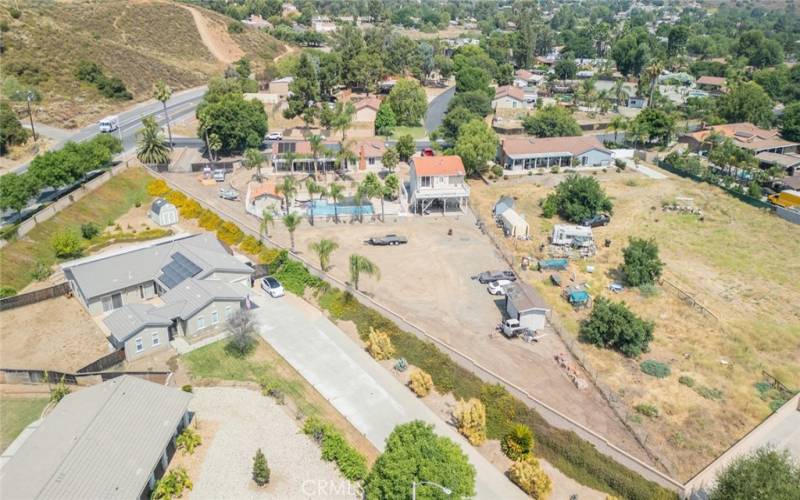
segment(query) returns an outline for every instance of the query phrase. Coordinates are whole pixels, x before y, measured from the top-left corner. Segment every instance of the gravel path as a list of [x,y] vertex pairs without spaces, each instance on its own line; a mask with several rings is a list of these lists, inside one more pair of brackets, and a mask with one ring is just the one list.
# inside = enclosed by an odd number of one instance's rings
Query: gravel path
[[[296,499],[358,498],[356,487],[341,477],[335,465],[320,458],[320,449],[313,441],[302,434],[298,424],[270,399],[255,391],[241,388],[215,387],[203,388],[197,387],[189,409],[202,421],[216,421],[218,426],[189,498],[207,500],[263,498]],[[251,478],[252,457],[259,446],[264,452],[271,470],[271,482],[265,488],[257,488]]]

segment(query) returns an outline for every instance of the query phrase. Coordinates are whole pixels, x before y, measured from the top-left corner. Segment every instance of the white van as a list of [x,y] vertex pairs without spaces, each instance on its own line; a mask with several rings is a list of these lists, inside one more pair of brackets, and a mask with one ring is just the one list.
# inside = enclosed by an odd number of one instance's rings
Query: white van
[[102,119],[98,122],[100,132],[107,133],[115,131],[119,129],[119,119],[117,115],[113,115]]

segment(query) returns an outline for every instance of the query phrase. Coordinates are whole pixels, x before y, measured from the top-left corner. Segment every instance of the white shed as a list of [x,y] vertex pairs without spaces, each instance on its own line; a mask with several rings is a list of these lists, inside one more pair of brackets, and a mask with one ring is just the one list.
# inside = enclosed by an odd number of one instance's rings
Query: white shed
[[501,213],[499,217],[503,225],[505,234],[520,239],[527,239],[530,235],[530,231],[529,226],[525,219],[512,208],[508,208]]
[[154,200],[148,213],[149,217],[157,224],[160,226],[167,226],[175,224],[178,222],[178,210],[174,205],[168,202],[163,198],[159,197]]
[[534,330],[541,330],[546,326],[547,318],[546,316],[549,310],[547,305],[534,289],[527,285],[516,283],[506,289],[506,312],[510,318],[518,320],[521,326]]
[[593,234],[591,228],[582,226],[570,225],[554,225],[551,237],[551,243],[555,245],[574,246],[582,247],[590,245],[593,241]]

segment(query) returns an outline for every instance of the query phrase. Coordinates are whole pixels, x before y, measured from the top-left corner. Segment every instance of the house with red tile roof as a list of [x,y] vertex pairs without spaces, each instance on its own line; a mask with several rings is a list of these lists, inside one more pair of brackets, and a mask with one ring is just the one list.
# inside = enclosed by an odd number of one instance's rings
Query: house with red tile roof
[[678,141],[688,145],[692,151],[707,151],[710,146],[706,141],[712,133],[719,136],[730,138],[735,145],[741,148],[749,150],[756,154],[767,152],[783,154],[796,152],[799,144],[782,139],[777,129],[763,129],[751,123],[744,122],[711,126],[694,132],[683,134]]
[[514,171],[541,168],[580,166],[589,167],[602,167],[609,166],[614,158],[611,151],[605,148],[596,136],[572,136],[568,137],[536,138],[530,137],[515,139],[506,139],[502,142],[500,150],[500,163],[505,169]]
[[409,205],[412,213],[425,214],[435,210],[443,213],[454,212],[463,212],[467,206],[470,190],[465,181],[466,172],[460,157],[456,155],[448,156],[419,156],[411,159],[409,190]]

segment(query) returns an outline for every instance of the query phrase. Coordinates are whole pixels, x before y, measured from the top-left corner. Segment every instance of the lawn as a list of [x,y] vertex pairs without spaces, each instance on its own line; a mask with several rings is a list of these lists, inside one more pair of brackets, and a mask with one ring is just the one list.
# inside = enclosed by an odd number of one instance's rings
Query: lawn
[[14,398],[0,397],[0,421],[2,424],[0,427],[0,450],[5,450],[21,432],[26,427],[40,417],[41,413],[48,402],[50,398]]
[[[580,346],[601,383],[608,385],[629,408],[632,424],[647,434],[647,444],[671,462],[677,478],[687,479],[762,420],[782,398],[773,390],[757,390],[765,371],[794,389],[800,389],[800,284],[795,277],[800,275],[800,243],[795,226],[764,211],[740,202],[715,187],[672,176],[665,180],[646,179],[636,173],[599,173],[598,178],[615,203],[611,225],[593,230],[600,248],[596,257],[572,264],[561,280],[588,283],[590,293],[624,301],[641,317],[655,322],[655,338],[650,351],[637,360],[626,359],[617,353],[584,345]],[[531,228],[531,242],[504,241],[507,250],[517,257],[542,258],[539,248],[558,219],[542,219],[538,202],[551,190],[543,185],[549,177],[534,176],[490,185],[472,183],[472,203],[483,218],[489,219],[492,204],[502,193],[516,198],[516,209],[525,216]],[[609,284],[620,279],[617,270],[622,260],[622,250],[631,236],[656,239],[665,265],[664,277],[690,293],[720,320],[695,308],[665,283],[650,294],[631,289],[616,295],[606,291]],[[577,336],[580,322],[589,312],[573,310],[561,296],[561,289],[549,284],[549,273],[526,271],[522,276],[540,291],[573,338]],[[663,212],[661,202],[687,196],[703,211],[704,217]],[[668,364],[673,374],[662,380],[643,374],[637,365],[648,358]],[[661,416],[654,418],[640,416],[632,409],[638,404],[655,405]],[[696,382],[692,387],[678,382],[680,376],[689,376]],[[602,246],[604,239],[612,240],[609,249]],[[499,228],[488,228],[499,238]]]
[[398,139],[402,136],[406,135],[410,135],[416,140],[423,139],[427,137],[427,132],[425,128],[420,126],[416,127],[398,126],[393,129],[392,139]]
[[298,413],[307,416],[318,416],[331,423],[346,435],[348,441],[367,457],[370,464],[377,456],[377,450],[298,373],[268,344],[259,337],[255,350],[244,358],[234,356],[225,351],[228,340],[218,341],[181,356],[179,361],[187,368],[193,383],[200,385],[207,384],[212,385],[220,381],[253,382],[270,389],[277,390],[292,402]]
[[78,201],[66,208],[50,219],[38,225],[21,239],[10,242],[0,250],[0,260],[3,264],[0,268],[0,285],[9,286],[19,291],[33,281],[31,272],[38,261],[50,266],[58,261],[51,246],[51,237],[57,232],[66,228],[78,229],[81,224],[92,222],[104,227],[112,225],[114,221],[136,204],[148,203],[150,198],[145,189],[146,185],[152,178],[143,168],[130,168],[118,174],[101,186]]

